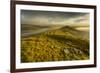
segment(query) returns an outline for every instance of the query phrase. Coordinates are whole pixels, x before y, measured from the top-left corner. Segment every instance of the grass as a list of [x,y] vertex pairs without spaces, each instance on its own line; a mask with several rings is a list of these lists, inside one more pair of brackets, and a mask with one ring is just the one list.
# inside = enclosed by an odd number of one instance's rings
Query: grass
[[83,35],[82,36],[81,32],[69,27],[65,27],[63,28],[62,28],[50,31],[46,31],[36,35],[33,35],[25,37],[21,37],[21,62],[39,62],[54,61],[60,61],[75,60],[84,60],[89,59],[89,40],[82,37]]

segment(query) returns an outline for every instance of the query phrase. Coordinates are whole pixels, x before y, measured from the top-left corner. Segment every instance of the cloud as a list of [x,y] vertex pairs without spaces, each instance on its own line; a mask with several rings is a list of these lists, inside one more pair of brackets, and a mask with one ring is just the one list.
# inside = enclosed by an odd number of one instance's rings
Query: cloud
[[24,24],[31,24],[35,25],[33,24],[38,25],[58,25],[56,24],[63,25],[73,25],[81,23],[89,24],[89,13],[81,13],[77,12],[79,13],[75,12],[61,12],[47,11],[40,11],[26,10],[21,10],[21,23]]

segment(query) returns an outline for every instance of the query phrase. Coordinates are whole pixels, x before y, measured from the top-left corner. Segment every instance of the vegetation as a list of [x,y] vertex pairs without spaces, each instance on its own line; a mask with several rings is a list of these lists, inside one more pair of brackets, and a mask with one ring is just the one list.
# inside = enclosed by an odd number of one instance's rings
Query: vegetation
[[54,61],[59,61],[74,60],[84,60],[89,59],[89,39],[83,37],[83,35],[81,31],[76,30],[73,28],[66,26],[67,27],[63,27],[59,29],[48,31],[43,32],[39,34],[23,37],[22,35],[21,40],[21,62],[39,62]]

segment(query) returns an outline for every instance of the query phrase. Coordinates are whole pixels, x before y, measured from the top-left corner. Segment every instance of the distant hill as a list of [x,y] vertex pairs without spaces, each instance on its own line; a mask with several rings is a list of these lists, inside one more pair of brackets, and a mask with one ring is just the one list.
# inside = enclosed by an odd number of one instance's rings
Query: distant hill
[[69,26],[64,26],[66,27],[61,28],[62,31],[71,33],[74,37],[75,36],[79,38],[80,36],[81,39],[85,39],[89,40],[89,31],[85,31],[84,29],[84,31],[78,30],[74,28]]
[[24,31],[31,30],[35,30],[43,28],[48,28],[50,26],[44,26],[36,25],[32,24],[34,25],[30,24],[21,24],[21,30]]

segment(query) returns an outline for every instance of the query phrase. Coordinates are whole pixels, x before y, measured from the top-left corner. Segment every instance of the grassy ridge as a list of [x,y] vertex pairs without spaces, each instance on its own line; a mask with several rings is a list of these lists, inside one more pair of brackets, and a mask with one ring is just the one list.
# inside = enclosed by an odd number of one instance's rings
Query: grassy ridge
[[82,36],[83,36],[81,33],[81,32],[69,27],[63,27],[63,28],[50,31],[48,31],[41,33],[37,35],[33,35],[26,37],[22,37],[21,40],[21,62],[38,62],[53,61],[58,61],[73,60],[84,60],[89,59],[89,41],[88,39],[84,39]]

